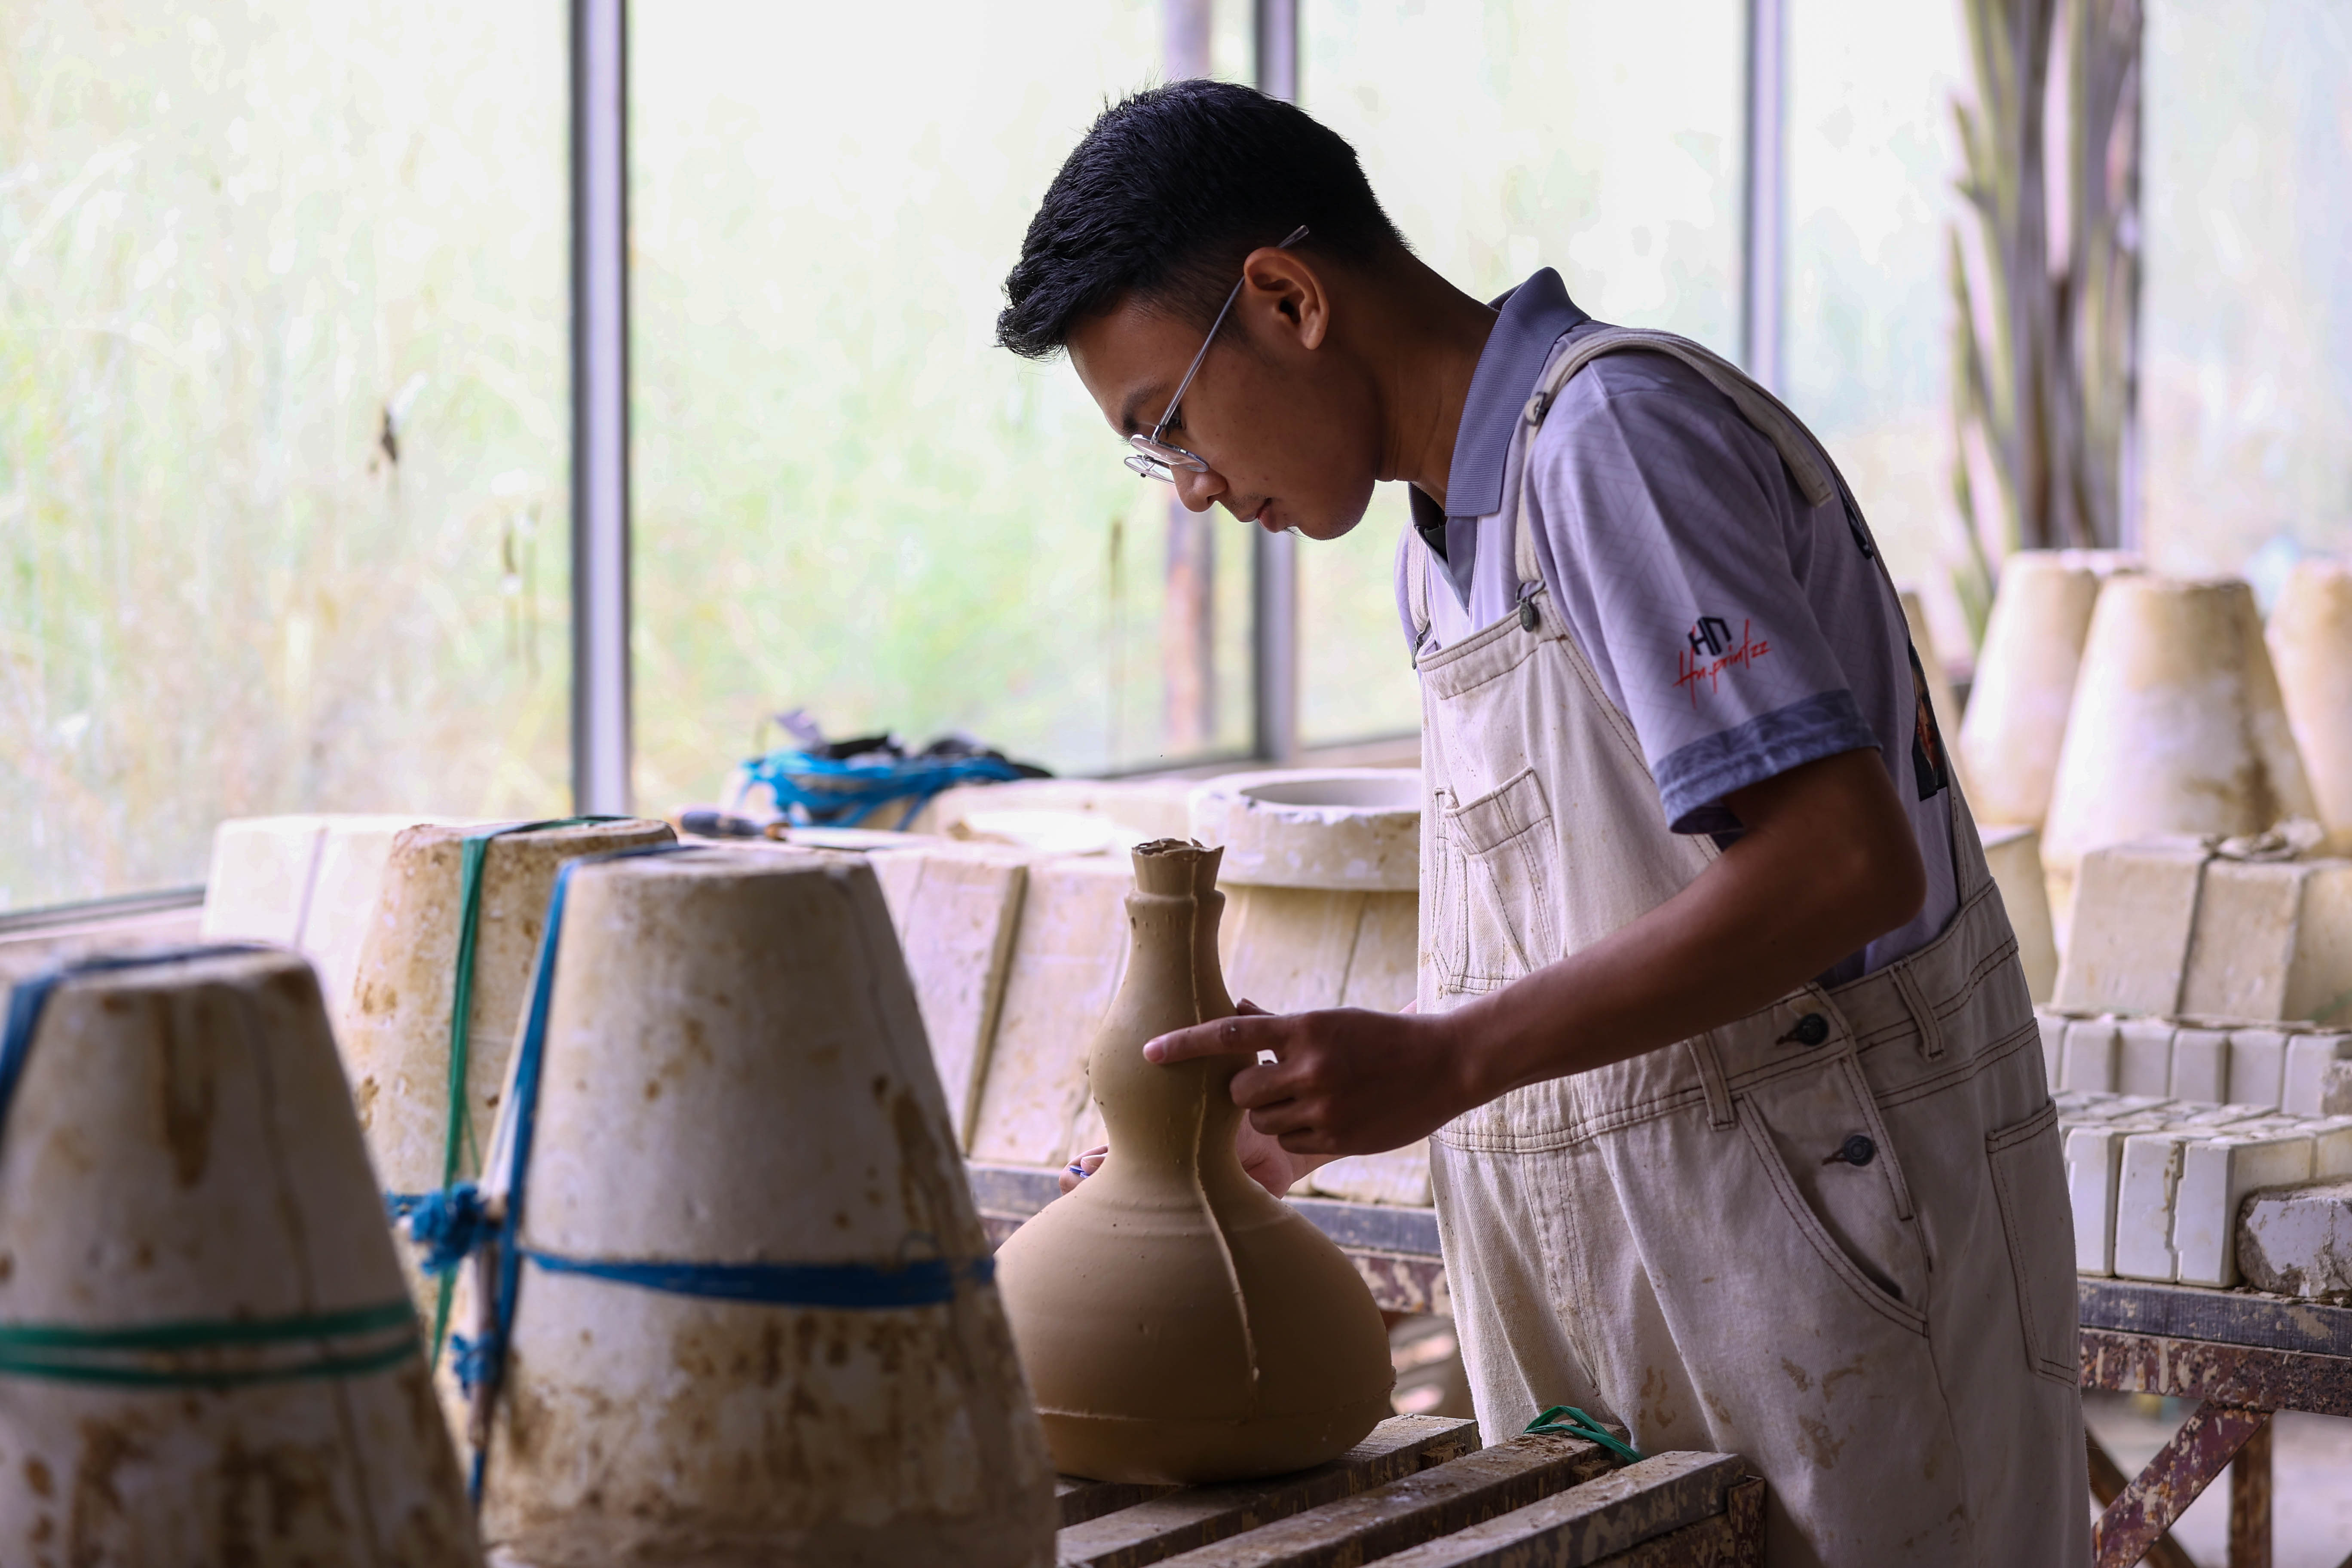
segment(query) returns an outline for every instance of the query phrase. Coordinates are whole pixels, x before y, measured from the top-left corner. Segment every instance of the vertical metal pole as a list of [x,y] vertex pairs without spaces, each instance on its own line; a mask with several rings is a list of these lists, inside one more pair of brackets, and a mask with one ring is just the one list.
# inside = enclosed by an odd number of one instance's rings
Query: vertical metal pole
[[1745,154],[1742,232],[1741,356],[1748,372],[1769,389],[1782,391],[1784,378],[1783,317],[1786,286],[1787,170],[1786,157],[1788,0],[1747,0]]
[[[1218,736],[1216,595],[1216,512],[1192,513],[1171,488],[1167,502],[1160,651],[1163,698],[1161,738],[1164,754],[1200,753],[1216,746]],[[1170,82],[1210,76],[1213,18],[1212,0],[1161,0],[1164,75]]]
[[[1259,756],[1281,763],[1295,758],[1298,748],[1297,541],[1294,535],[1256,531],[1254,536],[1253,586],[1253,751]],[[1270,96],[1295,102],[1299,92],[1299,0],[1254,0],[1255,84]]]
[[572,761],[574,808],[582,813],[626,814],[631,810],[631,721],[626,133],[626,0],[571,0],[572,470]]

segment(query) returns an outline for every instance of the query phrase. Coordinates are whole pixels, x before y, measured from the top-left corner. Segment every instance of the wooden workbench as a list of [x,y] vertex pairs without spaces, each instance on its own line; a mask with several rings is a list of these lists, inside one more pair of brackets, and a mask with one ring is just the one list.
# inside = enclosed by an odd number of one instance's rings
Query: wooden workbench
[[[2231,1568],[2270,1568],[2270,1418],[2280,1410],[2352,1416],[2352,1309],[2266,1295],[2085,1277],[2078,1279],[2081,1381],[2086,1389],[2152,1394],[2199,1401],[2196,1411],[2137,1479],[2125,1479],[2094,1444],[2090,1458],[2095,1487],[2105,1510],[2095,1534],[2098,1568],[2121,1568],[2143,1559],[2184,1562],[2162,1539],[2166,1531],[2225,1468],[2231,1469]],[[1289,1201],[1347,1252],[1383,1310],[1419,1313],[1449,1310],[1434,1211],[1301,1198]],[[974,1194],[993,1243],[1058,1194],[1059,1172],[976,1164],[971,1168]]]

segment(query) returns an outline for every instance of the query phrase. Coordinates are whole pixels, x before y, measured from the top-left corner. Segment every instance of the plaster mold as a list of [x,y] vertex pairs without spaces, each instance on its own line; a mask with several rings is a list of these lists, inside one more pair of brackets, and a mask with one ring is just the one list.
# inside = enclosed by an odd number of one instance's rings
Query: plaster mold
[[[907,973],[872,867],[855,855],[711,849],[581,867],[570,879],[550,998],[519,1246],[533,1261],[520,1271],[504,1379],[489,1416],[482,1517],[485,1540],[536,1568],[656,1563],[709,1568],[950,1563],[979,1568],[1044,1568],[1053,1561],[1053,1478],[996,1290],[979,1264],[987,1255]],[[617,1263],[668,1264],[667,1279],[698,1269],[824,1277],[821,1285],[655,1286],[578,1271]],[[489,1186],[510,1194],[519,1089],[505,1104]],[[941,1295],[866,1290],[917,1262],[940,1267]]]
[[2039,829],[2025,825],[1991,825],[1979,827],[1985,856],[2017,940],[2031,996],[2037,1002],[2049,1002],[2054,994],[2059,964],[2039,846]]
[[2171,1074],[2167,1089],[2178,1100],[2215,1104],[2228,1100],[2229,1036],[2225,1030],[2184,1026],[2175,1031],[2172,1043]]
[[980,845],[939,847],[877,851],[870,858],[898,931],[960,1149],[964,1147],[977,1113],[1027,885],[1029,855]]
[[2281,1110],[2292,1114],[2315,1116],[2327,1114],[2325,1102],[2329,1077],[2338,1063],[2352,1059],[2352,1035],[2339,1033],[2297,1034],[2287,1040]]
[[1133,947],[1127,975],[1089,1052],[1089,1078],[1109,1129],[1112,1154],[1097,1173],[1029,1220],[997,1252],[998,1278],[1058,1468],[1070,1474],[1129,1482],[1212,1483],[1300,1469],[1338,1456],[1388,1414],[1392,1374],[1381,1318],[1350,1263],[1319,1231],[1244,1174],[1233,1146],[1240,1114],[1228,1088],[1247,1059],[1230,1056],[1160,1068],[1142,1059],[1139,1047],[1154,1036],[1234,1012],[1217,962],[1217,851],[1171,839],[1139,847],[1127,907]]
[[[451,1032],[461,913],[460,876],[466,826],[427,824],[402,829],[393,839],[361,945],[341,1038],[347,1069],[379,1179],[387,1192],[415,1194],[443,1186],[447,1134]],[[667,842],[672,831],[658,821],[633,821],[511,833],[487,841],[482,869],[467,1032],[466,1121],[471,1136],[461,1139],[455,1179],[472,1179],[493,1123],[553,883],[563,862],[580,856]],[[429,1318],[440,1289],[417,1272],[402,1248],[415,1299]]]
[[2308,772],[2320,822],[2328,829],[2333,852],[2352,856],[2352,565],[2340,561],[2311,560],[2298,563],[2286,580],[2268,623],[2267,637],[2287,715]]
[[2041,825],[2046,817],[2084,649],[2101,585],[2110,576],[2137,570],[2130,557],[2105,552],[2021,552],[2005,561],[1976,666],[1969,705],[1959,726],[1956,750],[1967,771],[1972,803],[1982,821]]
[[2081,864],[2077,929],[2060,966],[2055,987],[2056,1005],[2065,1009],[2166,1015],[2178,1012],[2200,889],[2210,850],[2198,838],[2174,836],[2091,851]]
[[2086,638],[2044,829],[2042,851],[2062,952],[2066,944],[2079,862],[2093,848],[2155,834],[2255,835],[2289,817],[2314,817],[2316,807],[2285,716],[2251,590],[2242,581],[2117,576],[2102,589]]
[[1087,1042],[1118,989],[1128,952],[1120,903],[1132,877],[1126,866],[1105,858],[1033,862],[1008,962],[994,1037],[967,1144],[975,1161],[1038,1166],[1061,1164],[1101,1139],[1087,1139]]
[[1420,831],[1424,795],[1418,769],[1284,770],[1226,775],[1198,786],[1191,797],[1192,833],[1199,841],[1226,849],[1228,884],[1347,891],[1412,892],[1418,889]]
[[[1414,997],[1418,955],[1417,897],[1423,790],[1417,769],[1280,770],[1228,775],[1195,789],[1192,807],[1194,837],[1224,849],[1230,910],[1221,950],[1233,994],[1276,1014],[1340,1007],[1398,1011]],[[1307,1191],[1352,1201],[1423,1206],[1431,1203],[1426,1143],[1419,1141],[1402,1149],[1336,1161],[1309,1174]]]
[[[457,1466],[431,1394],[413,1320],[313,972],[290,952],[217,955],[68,979],[49,994],[0,1135],[0,1333],[31,1325],[118,1331],[177,1326],[176,1348],[96,1352],[100,1372],[153,1380],[150,1384],[89,1382],[58,1373],[55,1342],[50,1375],[0,1375],[0,1563],[118,1564],[250,1563],[259,1568],[474,1568],[480,1561]],[[189,1378],[270,1372],[278,1379],[201,1387]],[[201,1331],[234,1321],[236,1338]]]

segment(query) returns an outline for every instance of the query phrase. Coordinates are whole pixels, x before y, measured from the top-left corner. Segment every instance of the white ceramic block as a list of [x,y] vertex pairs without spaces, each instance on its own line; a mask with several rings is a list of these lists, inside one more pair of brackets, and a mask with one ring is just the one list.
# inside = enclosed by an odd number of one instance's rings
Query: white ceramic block
[[2257,1138],[2232,1136],[2193,1142],[2182,1146],[2172,1235],[2176,1280],[2187,1284],[2225,1289],[2237,1283],[2235,1239],[2238,1215],[2244,1199],[2257,1190],[2307,1181],[2311,1175],[2313,1144],[2308,1134],[2286,1133]]
[[2096,1122],[2072,1127],[2066,1131],[2063,1149],[2076,1247],[2078,1273],[2105,1276],[2114,1274],[2117,1193],[2125,1142],[2131,1133],[2158,1130],[2151,1121],[2137,1119],[2117,1122]]
[[2111,1018],[2078,1019],[2067,1025],[2061,1069],[2061,1085],[2067,1089],[2114,1092],[2116,1089],[2118,1031],[2116,1022]]
[[2045,877],[2039,852],[2040,831],[2030,825],[1981,825],[1979,830],[1987,861],[2019,945],[2020,961],[2026,976],[2029,993],[2037,1002],[2047,1002],[2054,994],[2059,962],[2048,901]]
[[2275,1114],[2275,1108],[2271,1106],[2232,1103],[2200,1107],[2187,1111],[2174,1119],[2174,1125],[2189,1129],[2219,1129],[2240,1124]]
[[2043,1008],[2036,1008],[2036,1014],[2047,1080],[2053,1089],[2061,1088],[2064,1035],[2070,1021],[2069,1016]]
[[2230,1035],[2228,1100],[2274,1108],[2282,1106],[2287,1035],[2275,1029],[2238,1029]]
[[2218,1104],[2228,1100],[2228,1034],[2224,1030],[2184,1026],[2174,1031],[2168,1093],[2179,1100]]
[[955,1134],[961,1142],[968,1140],[987,1068],[1014,934],[1026,887],[1026,856],[1016,850],[982,845],[941,844],[922,849],[878,851],[869,856],[899,937]]
[[2113,1268],[2118,1276],[2167,1282],[2175,1278],[2177,1265],[2172,1245],[2172,1215],[2181,1167],[2181,1150],[2199,1135],[2186,1131],[2133,1133],[2125,1138],[2117,1183]]
[[2173,1024],[2162,1019],[2130,1019],[2119,1025],[2116,1089],[2124,1094],[2164,1098],[2169,1091],[2172,1037],[2176,1031]]
[[2314,1180],[2329,1180],[2352,1176],[2352,1114],[2305,1119],[2302,1128],[2311,1135],[2314,1144],[2312,1176]]
[[2338,1061],[2352,1058],[2352,1034],[2314,1034],[2294,1036],[2287,1040],[2282,1105],[2289,1112],[2309,1116],[2322,1115],[2328,1069]]

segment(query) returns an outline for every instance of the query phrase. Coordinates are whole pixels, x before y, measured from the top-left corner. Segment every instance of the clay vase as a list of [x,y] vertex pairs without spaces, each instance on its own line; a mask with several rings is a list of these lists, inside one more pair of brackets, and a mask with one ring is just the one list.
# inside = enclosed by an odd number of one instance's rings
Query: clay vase
[[2084,649],[2041,849],[2061,955],[2069,941],[2076,870],[2090,849],[2158,834],[2256,834],[2288,817],[2315,817],[2315,806],[2285,715],[2251,588],[2243,581],[2133,575],[2110,580],[2101,594]]
[[[361,942],[351,996],[341,1013],[340,1040],[369,1149],[386,1193],[418,1194],[443,1186],[449,1138],[449,1073],[462,902],[461,868],[466,837],[481,828],[432,823],[407,827],[393,839]],[[474,1179],[489,1133],[555,878],[565,862],[582,856],[667,842],[675,837],[666,823],[639,820],[510,832],[484,841],[467,1036],[467,1115],[452,1179]],[[418,1272],[404,1237],[399,1255],[421,1311],[433,1320],[439,1286]]]
[[1231,1056],[1160,1068],[1145,1060],[1139,1048],[1155,1035],[1233,1013],[1217,962],[1219,850],[1163,839],[1134,850],[1136,889],[1127,900],[1132,946],[1125,981],[1097,1037],[1087,1063],[1093,1093],[1107,1121],[1111,1155],[1092,1177],[1030,1219],[997,1250],[997,1276],[1057,1468],[1067,1474],[1116,1481],[1202,1484],[1298,1470],[1337,1457],[1391,1413],[1391,1366],[1382,1321],[1366,1287],[1331,1241],[1244,1173],[1234,1146],[1240,1114],[1228,1088],[1247,1059]]
[[262,1568],[478,1568],[480,1558],[457,1465],[430,1392],[420,1342],[311,969],[291,952],[217,951],[128,967],[72,969],[48,990],[27,979],[10,996],[22,1067],[0,1112],[0,1563],[250,1565]]
[[[576,867],[566,881],[543,1015],[525,1028],[485,1184],[520,1211],[509,1353],[488,1421],[480,1504],[485,1543],[534,1568],[885,1568],[902,1563],[1045,1568],[1054,1561],[1053,1475],[988,1267],[988,1253],[903,961],[874,871],[862,856],[801,849],[695,849]],[[537,1052],[536,1092],[520,1072]]]
[[2004,562],[1956,743],[1971,806],[1981,823],[2042,825],[2047,814],[2086,637],[2104,581],[2137,570],[2133,557],[2115,552],[2020,552]]
[[2309,776],[2321,821],[2328,833],[2331,852],[2352,856],[2352,566],[2338,561],[2308,560],[2294,566],[2271,615],[2267,637],[2287,715]]

